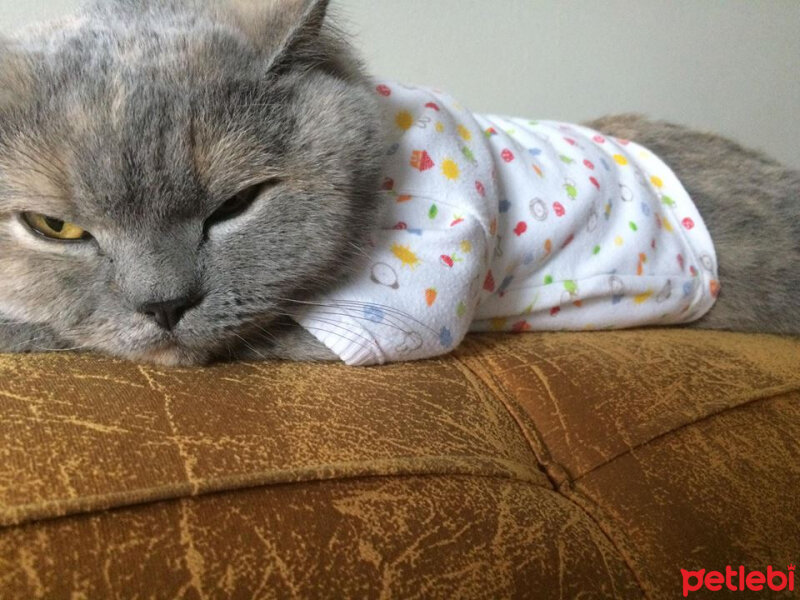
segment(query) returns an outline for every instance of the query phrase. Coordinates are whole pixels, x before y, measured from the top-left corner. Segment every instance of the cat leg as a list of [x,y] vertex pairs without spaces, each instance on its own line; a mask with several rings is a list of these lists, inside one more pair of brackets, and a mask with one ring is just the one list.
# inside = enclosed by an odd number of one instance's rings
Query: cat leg
[[318,340],[310,333],[292,320],[285,318],[276,321],[268,327],[266,331],[255,336],[250,337],[235,350],[235,358],[246,360],[273,359],[307,362],[325,362],[338,361],[339,357]]
[[47,326],[9,321],[0,318],[0,352],[8,353],[33,352],[45,352],[64,349],[69,346],[62,340]]

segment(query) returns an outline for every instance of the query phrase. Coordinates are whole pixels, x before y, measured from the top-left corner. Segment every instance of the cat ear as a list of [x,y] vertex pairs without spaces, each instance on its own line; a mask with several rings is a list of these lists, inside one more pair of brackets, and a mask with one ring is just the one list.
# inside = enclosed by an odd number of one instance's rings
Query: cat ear
[[255,45],[269,54],[270,58],[268,70],[272,70],[293,57],[311,53],[325,22],[329,0],[225,0],[229,10],[240,29],[245,32]]
[[26,55],[10,41],[0,36],[0,113],[4,112],[25,101],[30,96],[32,85],[31,69]]

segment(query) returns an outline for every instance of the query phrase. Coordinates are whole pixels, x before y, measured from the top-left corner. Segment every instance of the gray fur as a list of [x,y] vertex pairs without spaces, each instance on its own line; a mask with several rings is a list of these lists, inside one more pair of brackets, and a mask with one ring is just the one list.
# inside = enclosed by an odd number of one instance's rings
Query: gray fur
[[[0,98],[0,272],[5,280],[0,290],[0,349],[37,351],[69,347],[93,349],[137,360],[189,364],[240,354],[300,356],[322,358],[327,355],[296,332],[277,345],[271,322],[295,309],[296,303],[340,278],[356,257],[364,234],[372,225],[382,138],[375,101],[358,64],[334,30],[323,24],[326,0],[229,0],[209,3],[200,11],[192,0],[116,0],[85,9],[76,19],[24,33],[19,40],[2,42],[0,88],[15,92]],[[21,229],[17,213],[27,209],[78,223],[93,234],[97,244],[65,245],[37,239]],[[204,232],[204,221],[222,203],[248,185],[275,177],[281,178],[244,217]],[[136,309],[144,303],[188,295],[202,295],[202,302],[187,313],[174,334],[164,332]]]
[[800,172],[789,169],[762,154],[742,147],[734,142],[717,135],[690,130],[674,124],[651,121],[637,115],[623,115],[598,120],[588,125],[607,134],[634,140],[653,151],[673,169],[697,206],[710,232],[718,256],[721,293],[713,309],[694,325],[700,328],[800,335]]
[[[384,135],[366,78],[344,39],[325,19],[327,0],[111,0],[88,7],[75,18],[29,30],[13,40],[0,40],[0,334],[0,351],[91,349],[131,359],[169,364],[191,364],[236,357],[277,357],[298,360],[327,360],[335,357],[289,318],[293,311],[358,265],[364,239],[376,218],[374,197]],[[720,138],[629,117],[603,120],[593,126],[608,133],[634,138],[653,149],[675,168],[707,220],[718,249],[723,289],[721,301],[701,326],[798,334],[798,174]],[[95,242],[67,246],[34,238],[19,221],[21,211],[35,211],[75,222],[93,234]],[[245,187],[278,177],[244,216],[208,229],[204,221],[222,204]],[[145,304],[183,296],[201,298],[171,334],[138,311]]]

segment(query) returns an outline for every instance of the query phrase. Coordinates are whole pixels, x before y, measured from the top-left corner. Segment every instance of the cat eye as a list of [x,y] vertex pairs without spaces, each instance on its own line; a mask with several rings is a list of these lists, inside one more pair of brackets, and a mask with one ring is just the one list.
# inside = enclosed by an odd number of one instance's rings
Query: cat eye
[[272,179],[244,189],[221,205],[206,221],[206,227],[238,217],[248,210],[256,199],[267,189],[273,187],[280,182],[276,179]]
[[26,212],[21,215],[22,219],[29,228],[36,233],[49,239],[65,242],[74,242],[87,241],[93,237],[88,232],[74,224],[58,219],[37,213]]

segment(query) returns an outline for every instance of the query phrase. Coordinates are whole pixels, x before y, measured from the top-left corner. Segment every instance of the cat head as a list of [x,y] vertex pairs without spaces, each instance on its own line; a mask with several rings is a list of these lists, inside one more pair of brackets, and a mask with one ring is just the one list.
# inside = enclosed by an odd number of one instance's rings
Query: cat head
[[301,301],[336,281],[349,267],[374,218],[376,181],[382,137],[375,100],[349,47],[326,21],[326,0],[112,0],[86,8],[74,18],[30,30],[12,40],[0,40],[0,292],[0,316],[7,320],[46,326],[67,344],[133,359],[173,364],[197,363],[228,354],[253,335],[269,335],[269,324]]

